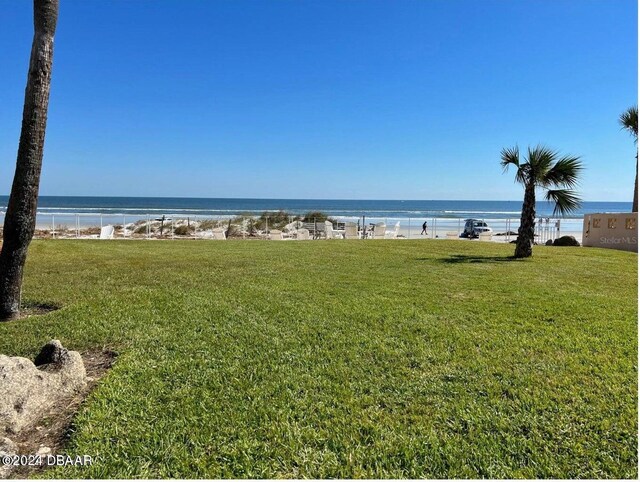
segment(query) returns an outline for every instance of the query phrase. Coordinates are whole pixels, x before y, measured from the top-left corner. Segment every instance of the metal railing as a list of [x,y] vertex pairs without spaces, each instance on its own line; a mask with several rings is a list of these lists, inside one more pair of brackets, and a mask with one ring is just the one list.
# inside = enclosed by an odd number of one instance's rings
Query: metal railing
[[[114,237],[125,239],[209,239],[212,229],[225,228],[234,238],[251,239],[269,238],[269,233],[275,229],[294,234],[297,220],[301,225],[300,216],[291,215],[284,218],[280,216],[217,215],[196,214],[101,213],[38,212],[35,237],[52,239],[65,238],[85,239],[99,236],[103,226],[114,226]],[[455,239],[462,233],[465,223],[464,218],[402,216],[384,217],[363,213],[356,216],[335,216],[331,218],[335,229],[343,228],[346,222],[357,223],[360,233],[376,223],[384,223],[390,238],[395,234],[395,224],[399,223],[397,237],[401,239]],[[582,219],[536,218],[535,237],[537,243],[541,244],[566,234],[572,235],[580,240],[582,236]],[[515,218],[481,219],[493,230],[491,241],[511,242],[516,238],[520,220]],[[308,219],[307,223],[314,223],[319,234],[313,238],[323,238],[324,220]],[[0,223],[4,220],[4,212],[0,212]],[[422,228],[425,222],[427,227],[426,235]]]

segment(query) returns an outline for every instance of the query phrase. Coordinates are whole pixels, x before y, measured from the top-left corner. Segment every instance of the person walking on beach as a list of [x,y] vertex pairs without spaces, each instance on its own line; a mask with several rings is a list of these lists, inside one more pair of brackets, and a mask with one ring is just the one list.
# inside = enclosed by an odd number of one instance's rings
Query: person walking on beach
[[425,221],[422,226],[423,229],[422,230],[421,235],[428,235],[427,230],[427,221]]

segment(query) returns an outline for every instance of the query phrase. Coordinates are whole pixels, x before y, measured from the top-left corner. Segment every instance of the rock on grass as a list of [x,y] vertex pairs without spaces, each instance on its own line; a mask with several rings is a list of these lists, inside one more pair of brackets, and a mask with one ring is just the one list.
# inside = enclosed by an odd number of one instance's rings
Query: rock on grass
[[41,418],[59,399],[73,394],[85,388],[86,384],[86,372],[80,353],[65,349],[58,340],[52,340],[44,346],[34,363],[25,358],[0,355],[0,420],[0,436],[14,434]]

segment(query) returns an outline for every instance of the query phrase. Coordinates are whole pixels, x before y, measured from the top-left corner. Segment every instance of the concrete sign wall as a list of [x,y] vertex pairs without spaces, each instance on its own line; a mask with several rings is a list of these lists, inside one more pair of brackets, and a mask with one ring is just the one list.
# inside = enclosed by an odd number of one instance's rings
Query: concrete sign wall
[[587,246],[607,248],[638,252],[638,230],[637,225],[638,217],[637,213],[593,213],[584,216],[583,227],[583,246]]

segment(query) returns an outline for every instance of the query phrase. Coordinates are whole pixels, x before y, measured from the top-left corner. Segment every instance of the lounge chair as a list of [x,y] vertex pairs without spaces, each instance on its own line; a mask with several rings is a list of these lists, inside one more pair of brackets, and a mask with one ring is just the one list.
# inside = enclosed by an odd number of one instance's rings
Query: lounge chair
[[376,224],[375,223],[373,230],[373,239],[384,239],[385,237],[386,228],[386,224],[381,222]]
[[341,239],[342,237],[340,233],[333,229],[333,225],[330,221],[326,220],[324,224],[325,224],[325,235],[326,239]]
[[297,228],[302,224],[300,221],[294,221],[284,226],[284,230],[290,232],[296,232]]
[[226,229],[224,228],[214,228],[212,231],[214,241],[215,240],[226,240]]
[[352,222],[346,222],[345,225],[345,233],[344,238],[347,239],[359,239],[357,224]]
[[310,238],[309,230],[305,229],[299,229],[295,232],[297,233],[296,239],[299,240],[309,240]]
[[114,226],[110,225],[106,225],[108,226],[103,226],[100,233],[99,239],[114,239]]
[[385,233],[385,237],[389,239],[395,239],[398,237],[400,226],[400,221],[399,221],[394,225],[394,229],[391,231],[386,231]]

